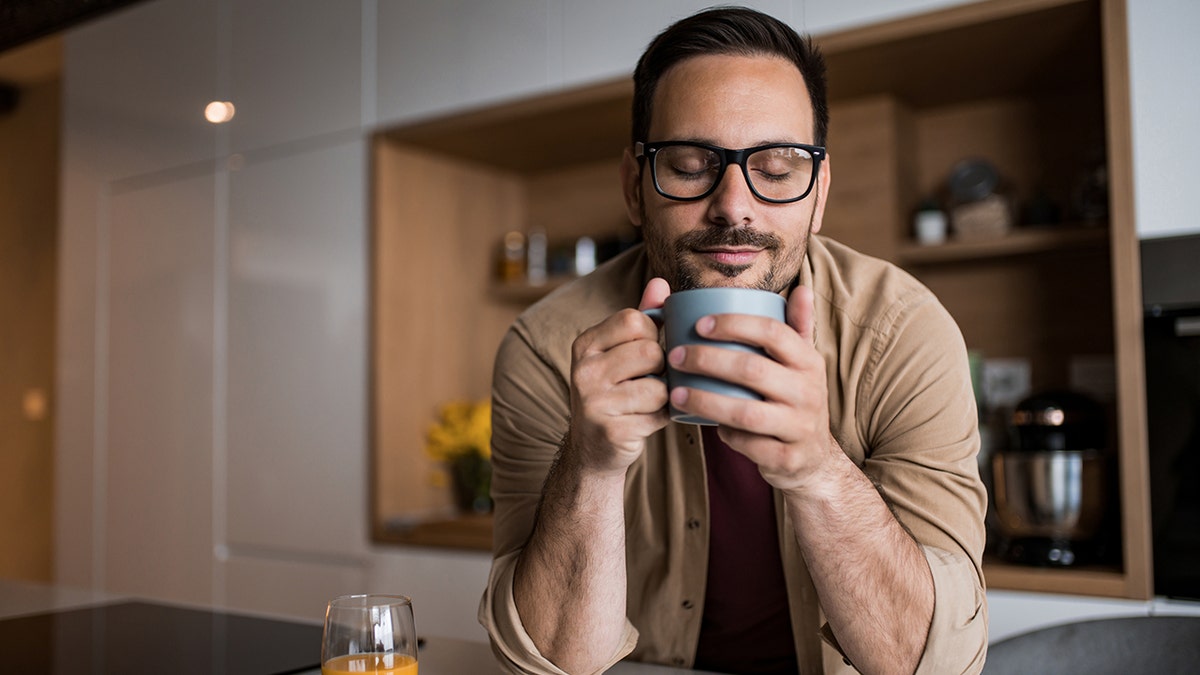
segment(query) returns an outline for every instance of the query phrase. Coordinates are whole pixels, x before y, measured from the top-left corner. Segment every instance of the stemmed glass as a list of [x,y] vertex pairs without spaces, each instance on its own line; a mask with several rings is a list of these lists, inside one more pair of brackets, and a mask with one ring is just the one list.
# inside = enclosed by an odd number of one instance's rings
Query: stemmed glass
[[411,600],[407,597],[388,595],[352,595],[339,597],[329,602],[325,619],[321,653],[322,675],[349,675],[353,673],[378,673],[390,675],[417,675],[417,641]]

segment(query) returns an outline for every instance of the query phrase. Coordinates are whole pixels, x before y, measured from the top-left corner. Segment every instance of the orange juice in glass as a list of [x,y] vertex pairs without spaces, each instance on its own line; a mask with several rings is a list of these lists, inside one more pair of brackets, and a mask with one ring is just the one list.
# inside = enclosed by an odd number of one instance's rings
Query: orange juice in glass
[[404,655],[384,654],[374,653],[337,656],[323,663],[322,668],[322,675],[351,675],[357,673],[373,673],[391,675],[418,675],[418,662],[410,656]]
[[352,595],[335,598],[328,605],[325,620],[321,653],[322,675],[347,675],[353,673],[375,673],[391,675],[418,675],[416,632],[411,600],[403,596],[381,595]]

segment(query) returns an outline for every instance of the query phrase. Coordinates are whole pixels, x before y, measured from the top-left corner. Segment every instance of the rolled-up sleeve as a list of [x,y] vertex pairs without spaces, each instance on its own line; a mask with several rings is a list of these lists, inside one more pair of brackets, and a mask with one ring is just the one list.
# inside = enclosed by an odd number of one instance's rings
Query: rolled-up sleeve
[[[512,593],[514,572],[519,551],[494,558],[486,591],[480,605],[479,620],[491,636],[492,648],[500,664],[513,673],[544,675],[568,675],[542,656],[525,630],[516,608]],[[603,672],[632,651],[637,643],[638,634],[630,622],[626,621],[621,648],[598,672]]]
[[[920,546],[931,571],[935,596],[935,604],[924,652],[914,675],[939,675],[981,672],[985,661],[988,629],[986,597],[973,564],[969,559],[929,546]],[[859,672],[850,664],[829,625],[825,623],[821,629],[821,636],[826,646],[823,659],[825,675],[848,675]]]
[[860,431],[870,450],[865,454],[863,469],[874,480],[898,519],[922,548],[932,575],[935,598],[934,611],[918,673],[978,673],[982,668],[987,646],[987,616],[982,563],[986,493],[979,475],[977,455],[979,448],[978,420],[964,342],[951,316],[929,295],[906,305],[886,323],[881,324],[869,366],[865,371],[858,402]]
[[982,670],[986,654],[987,636],[987,610],[985,593],[973,563],[963,556],[927,546],[922,546],[932,574],[935,594],[935,606],[924,653],[916,671],[917,675],[939,675],[949,673],[976,673]]
[[988,623],[982,565],[986,497],[978,468],[979,432],[965,345],[952,317],[936,301],[925,301],[900,314],[864,390],[874,402],[875,425],[870,434],[877,444],[866,465],[898,517],[923,550],[934,582],[934,612],[917,674],[978,674],[988,650]]
[[[532,532],[545,478],[553,462],[568,424],[567,389],[562,363],[553,355],[539,354],[532,346],[519,320],[505,337],[498,351],[493,378],[492,494],[495,505],[492,567],[477,617],[488,633],[497,659],[509,672],[560,675],[564,673],[538,651],[522,623],[513,597],[513,578],[520,555]],[[605,666],[609,667],[631,652],[636,644],[638,633],[627,619],[622,646]]]

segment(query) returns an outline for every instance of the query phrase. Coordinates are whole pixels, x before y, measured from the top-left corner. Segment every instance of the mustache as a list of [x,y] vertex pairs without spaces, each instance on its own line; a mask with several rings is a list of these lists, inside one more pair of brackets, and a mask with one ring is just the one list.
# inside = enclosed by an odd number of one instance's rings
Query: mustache
[[766,249],[778,249],[782,243],[776,235],[744,227],[721,227],[717,228],[706,228],[689,232],[679,237],[674,244],[677,251],[726,247],[750,247]]

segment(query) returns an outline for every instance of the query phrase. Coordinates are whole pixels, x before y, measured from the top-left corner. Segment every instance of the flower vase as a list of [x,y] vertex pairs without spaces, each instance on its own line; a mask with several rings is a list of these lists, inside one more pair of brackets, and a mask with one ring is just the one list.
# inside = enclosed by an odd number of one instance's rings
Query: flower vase
[[492,501],[490,495],[491,462],[479,454],[473,452],[459,456],[450,461],[451,482],[456,506],[463,513],[490,513],[492,509]]

